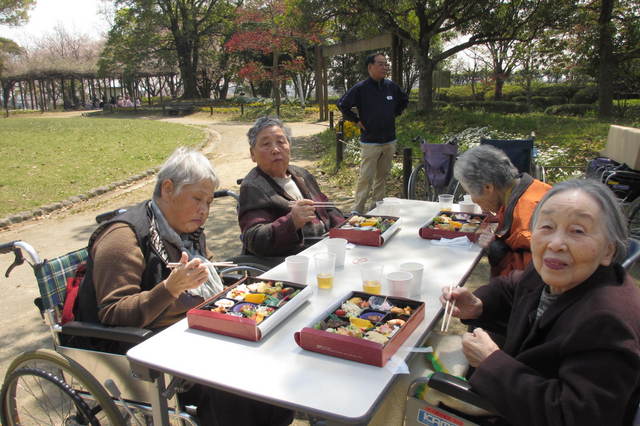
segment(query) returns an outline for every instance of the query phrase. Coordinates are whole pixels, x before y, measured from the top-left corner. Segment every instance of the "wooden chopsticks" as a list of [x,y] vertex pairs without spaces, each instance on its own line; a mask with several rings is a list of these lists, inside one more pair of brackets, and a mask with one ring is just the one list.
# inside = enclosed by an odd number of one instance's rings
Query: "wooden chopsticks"
[[[335,203],[331,202],[315,202],[314,200],[313,205],[314,207],[329,208],[334,208],[336,207]],[[296,201],[291,201],[290,200],[289,205],[292,205],[296,203]]]
[[[456,302],[455,300],[451,303],[449,298],[445,305],[445,310],[442,321],[440,332],[447,332],[449,327],[453,311]],[[451,283],[449,286],[449,292],[450,298],[454,287]]]
[[[239,265],[229,261],[223,261],[221,262],[203,262],[199,265],[209,266],[230,267],[234,267]],[[184,264],[177,262],[171,262],[167,263],[167,268],[176,268],[181,266]]]

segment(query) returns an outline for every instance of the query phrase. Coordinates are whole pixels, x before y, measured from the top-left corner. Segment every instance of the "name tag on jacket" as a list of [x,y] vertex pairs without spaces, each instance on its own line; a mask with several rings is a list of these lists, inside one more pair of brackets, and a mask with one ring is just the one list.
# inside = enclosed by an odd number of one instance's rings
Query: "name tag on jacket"
[[391,95],[389,95],[385,98],[388,100],[393,100],[393,96]]

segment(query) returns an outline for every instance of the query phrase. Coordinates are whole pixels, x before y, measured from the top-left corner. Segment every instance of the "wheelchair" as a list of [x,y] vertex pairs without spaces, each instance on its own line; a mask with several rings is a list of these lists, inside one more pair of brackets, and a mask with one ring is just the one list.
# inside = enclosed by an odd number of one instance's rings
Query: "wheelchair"
[[504,151],[511,161],[513,165],[517,168],[520,173],[527,173],[533,177],[544,182],[546,181],[546,173],[545,168],[541,165],[536,163],[535,158],[537,154],[537,150],[534,145],[535,137],[533,131],[528,139],[499,139],[481,138],[480,143],[482,146],[484,144],[491,145]]
[[635,238],[640,238],[640,171],[632,169],[625,164],[606,157],[598,157],[588,162],[585,174],[587,178],[591,178],[601,181],[611,189],[620,202],[623,211],[627,218],[630,237]]
[[[33,300],[49,327],[54,349],[39,349],[20,354],[8,366],[0,392],[0,423],[7,426],[52,424],[61,425],[137,425],[152,424],[152,406],[159,403],[157,390],[150,381],[135,379],[125,355],[75,347],[70,342],[74,337],[104,340],[132,347],[152,335],[153,331],[131,327],[114,327],[76,321],[62,322],[62,309],[66,297],[68,279],[73,279],[79,266],[88,258],[88,250],[83,248],[53,259],[42,259],[34,248],[23,240],[0,244],[0,254],[14,253],[15,259],[4,276],[8,276],[14,268],[28,262],[34,271],[41,296]],[[165,376],[165,382],[170,383],[165,394],[171,424],[198,425],[195,406],[185,405],[177,395],[191,386],[184,381]],[[266,271],[252,266],[241,265],[224,269],[219,273],[225,283],[235,282],[245,274],[259,275]],[[96,221],[105,221],[125,210],[121,209],[97,216]]]
[[438,201],[438,195],[443,194],[454,194],[454,201],[460,198],[465,193],[458,181],[453,178],[453,168],[457,157],[458,149],[457,138],[454,137],[442,144],[430,144],[420,137],[416,137],[413,142],[419,142],[422,155],[422,161],[411,172],[408,183],[408,198],[413,199],[427,201]]

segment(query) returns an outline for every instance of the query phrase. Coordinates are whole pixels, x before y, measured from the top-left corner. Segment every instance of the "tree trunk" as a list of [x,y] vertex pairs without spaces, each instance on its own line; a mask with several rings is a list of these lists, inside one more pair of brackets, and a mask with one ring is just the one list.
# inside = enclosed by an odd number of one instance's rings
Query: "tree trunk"
[[495,80],[494,100],[498,101],[502,99],[503,97],[503,87],[505,82],[505,78],[504,74],[501,73],[496,75]]
[[193,40],[187,40],[174,34],[174,38],[176,43],[176,51],[178,56],[179,68],[183,83],[183,93],[182,97],[186,99],[199,98],[200,96],[197,85],[197,74],[198,56],[196,51],[197,47]]
[[431,112],[433,109],[433,72],[435,69],[436,63],[428,57],[428,50],[417,52],[416,53],[417,66],[419,75],[419,108],[425,112]]
[[612,117],[613,108],[613,75],[616,67],[614,61],[613,54],[613,32],[612,13],[615,0],[601,0],[601,8],[598,22],[599,30],[599,57],[600,61],[599,65],[598,88],[599,93],[598,98],[599,114],[599,118],[604,119]]

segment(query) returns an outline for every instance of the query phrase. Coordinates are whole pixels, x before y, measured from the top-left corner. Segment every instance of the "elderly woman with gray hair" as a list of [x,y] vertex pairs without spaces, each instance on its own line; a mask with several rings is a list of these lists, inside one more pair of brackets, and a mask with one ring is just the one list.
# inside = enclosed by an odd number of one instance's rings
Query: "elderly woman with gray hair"
[[525,173],[520,174],[503,151],[489,145],[481,145],[468,150],[459,157],[454,166],[454,175],[475,203],[479,205],[484,212],[496,213],[498,220],[498,226],[495,233],[483,233],[479,239],[479,244],[487,250],[492,276],[505,275],[514,270],[522,270],[531,261],[529,221],[537,203],[551,187]]
[[289,164],[291,147],[291,131],[276,117],[260,117],[247,133],[251,157],[257,166],[249,172],[242,182],[240,190],[239,223],[241,227],[244,253],[260,256],[282,257],[300,252],[330,229],[344,221],[342,213],[336,207],[314,207],[314,202],[328,202],[328,198],[321,191],[314,177],[305,169]]
[[[627,239],[626,222],[611,191],[600,182],[588,180],[573,180],[556,184],[539,202],[530,222],[532,262],[524,271],[514,271],[508,276],[495,278],[472,293],[466,288],[444,289],[440,302],[454,301],[453,315],[478,328],[463,336],[463,352],[474,370],[469,380],[473,390],[491,403],[501,417],[491,424],[554,425],[615,425],[632,424],[640,396],[640,290],[620,265],[625,256]],[[506,321],[508,325],[505,343],[499,347],[486,331]]]
[[[110,325],[140,327],[156,330],[164,328],[183,318],[187,311],[223,289],[222,283],[214,268],[202,264],[209,256],[203,229],[219,181],[208,159],[197,151],[183,147],[177,149],[166,161],[159,171],[152,199],[139,204],[107,222],[100,225],[90,238],[88,249],[90,254],[85,278],[81,285],[76,310],[76,318],[81,321],[96,322]],[[195,386],[186,394],[180,396],[183,403],[196,403],[201,425],[253,425],[262,424],[285,425],[291,422],[293,415],[290,411],[214,389]],[[106,346],[103,342],[91,342],[92,346],[104,350],[121,352],[126,348]],[[224,359],[224,354],[213,354],[218,357],[216,363]],[[179,263],[178,267],[170,268],[168,263]]]

